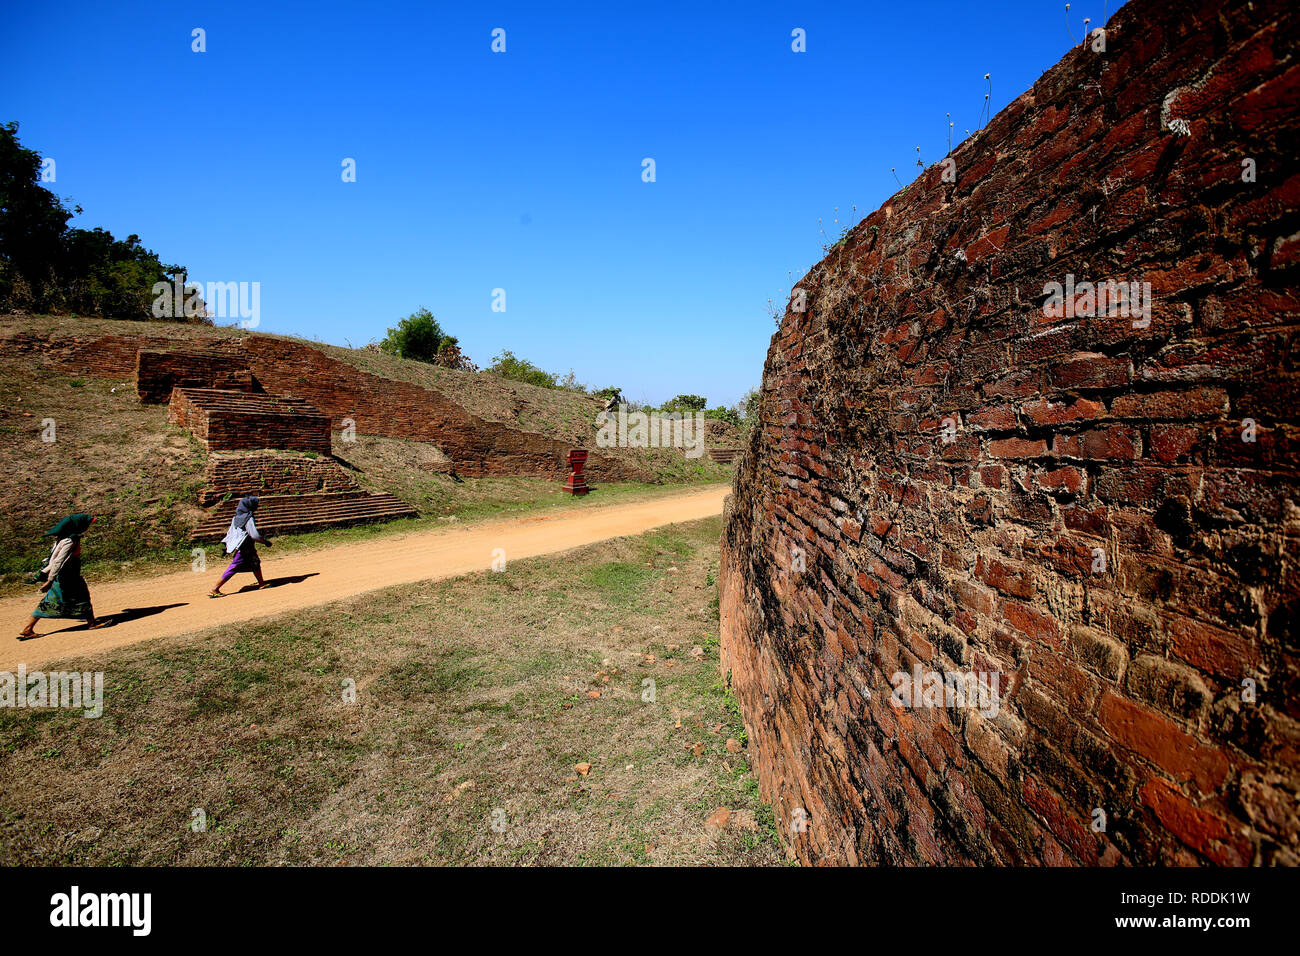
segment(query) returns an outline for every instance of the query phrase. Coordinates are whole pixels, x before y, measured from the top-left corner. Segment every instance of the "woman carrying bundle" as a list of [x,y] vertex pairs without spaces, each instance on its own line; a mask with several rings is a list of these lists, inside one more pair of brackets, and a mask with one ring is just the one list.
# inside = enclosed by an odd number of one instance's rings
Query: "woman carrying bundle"
[[253,516],[259,504],[258,496],[249,496],[241,499],[234,514],[231,525],[223,541],[226,547],[226,553],[234,553],[235,557],[221,577],[216,587],[209,594],[210,598],[219,598],[225,596],[220,590],[226,581],[236,573],[251,572],[256,576],[258,590],[265,587],[260,565],[260,561],[254,542],[260,542],[271,548],[272,542],[258,533]]
[[44,582],[40,590],[45,594],[25,628],[18,635],[20,639],[28,639],[36,636],[34,628],[40,618],[85,619],[91,629],[100,627],[109,622],[98,621],[95,617],[88,587],[81,573],[81,536],[88,530],[95,519],[88,514],[70,514],[44,534],[56,538],[49,560],[36,577]]

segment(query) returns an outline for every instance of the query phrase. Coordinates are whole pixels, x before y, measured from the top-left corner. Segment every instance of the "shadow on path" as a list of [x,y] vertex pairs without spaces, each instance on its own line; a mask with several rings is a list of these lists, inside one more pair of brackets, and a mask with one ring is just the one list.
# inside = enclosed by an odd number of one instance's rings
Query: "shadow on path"
[[[311,572],[297,575],[265,579],[265,589],[275,588],[290,584],[295,584],[300,583],[313,576],[318,576],[320,572]],[[232,593],[237,594],[259,590],[256,584],[247,585]]]
[[[159,614],[174,608],[187,606],[188,602],[137,608],[127,608],[115,613],[100,616],[98,620],[100,627],[95,629],[109,628],[135,620]],[[42,637],[65,633],[73,631],[87,631],[91,629],[88,623],[83,623],[40,634],[22,640],[33,640]]]

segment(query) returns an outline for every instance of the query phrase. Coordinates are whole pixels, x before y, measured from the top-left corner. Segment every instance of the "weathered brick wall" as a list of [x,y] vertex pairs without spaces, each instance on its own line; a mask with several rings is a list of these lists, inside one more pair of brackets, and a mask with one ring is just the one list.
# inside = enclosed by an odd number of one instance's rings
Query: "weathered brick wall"
[[240,352],[225,352],[213,350],[165,350],[140,348],[135,371],[138,397],[142,403],[168,403],[174,386],[205,387],[251,392],[255,390],[252,374],[245,355]]
[[[15,353],[39,355],[45,363],[70,373],[110,379],[131,379],[136,375],[139,351],[143,349],[157,351],[187,351],[192,339],[171,337],[164,334],[106,334],[94,333],[67,335],[31,330],[18,330],[0,336],[0,347]],[[242,345],[237,337],[220,338],[204,334],[201,329],[195,328],[192,334],[197,340],[200,336],[205,353],[242,354]],[[147,328],[148,323],[122,323],[138,325]]]
[[296,495],[357,490],[357,485],[350,473],[332,459],[316,459],[274,455],[214,455],[209,458],[205,471],[205,485],[200,494],[200,505],[208,506],[226,497],[237,498],[252,494],[263,495]]
[[[571,446],[538,434],[481,419],[439,392],[365,373],[306,344],[264,336],[217,338],[195,328],[193,340],[154,335],[62,335],[23,331],[0,336],[0,347],[41,356],[48,363],[72,373],[108,378],[129,378],[135,374],[139,349],[174,352],[194,349],[194,341],[202,341],[203,348],[228,352],[249,365],[253,390],[300,395],[327,413],[340,430],[346,418],[355,422],[357,433],[437,443],[464,476],[497,475],[562,478],[569,472],[565,460]],[[654,474],[631,459],[591,450],[587,468],[592,481],[653,481]],[[273,443],[261,442],[249,447],[274,447]]]
[[[738,471],[725,525],[721,574],[722,654],[746,721],[761,786],[793,851],[806,862],[1300,864],[1300,672],[1295,621],[1300,610],[1300,481],[1297,476],[1300,199],[1296,6],[1278,1],[1170,4],[1134,0],[1111,18],[1103,52],[1078,47],[953,154],[955,183],[936,165],[864,221],[803,280],[807,311],[788,311],[766,357],[760,419]],[[1150,321],[1117,315],[1046,315],[1048,283],[1150,281]],[[998,707],[919,706],[894,695],[898,676],[934,672],[990,674]]]
[[[255,377],[267,391],[298,393],[329,414],[336,428],[343,428],[345,419],[352,419],[358,433],[435,443],[454,461],[458,473],[472,477],[484,475],[520,475],[561,478],[569,473],[566,458],[571,446],[536,433],[526,432],[480,418],[436,391],[368,374],[309,346],[283,339],[254,335],[246,343]],[[633,464],[592,449],[588,462],[588,473],[593,480],[647,480],[647,472]]]
[[169,408],[169,421],[190,431],[210,451],[270,448],[331,454],[331,435],[328,417],[305,402],[285,396],[256,395],[240,392],[176,387],[173,391]]

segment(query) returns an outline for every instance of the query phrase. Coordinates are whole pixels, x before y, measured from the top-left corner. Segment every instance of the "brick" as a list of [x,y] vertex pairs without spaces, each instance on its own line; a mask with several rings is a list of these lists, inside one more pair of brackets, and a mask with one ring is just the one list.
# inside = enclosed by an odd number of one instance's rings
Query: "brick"
[[1034,591],[1031,572],[1027,569],[1014,566],[996,559],[990,559],[982,555],[977,559],[975,574],[984,583],[1006,594],[1016,597],[1027,598],[1032,596]]
[[1021,405],[1022,411],[1030,421],[1038,425],[1057,425],[1080,421],[1090,421],[1106,416],[1106,408],[1103,402],[1081,398],[1071,401],[1052,401],[1046,398],[1039,398]]
[[1001,606],[1001,617],[1004,622],[1026,635],[1059,651],[1064,649],[1060,627],[1051,615],[1015,601],[1004,601]]
[[1199,808],[1177,789],[1164,780],[1152,779],[1142,786],[1139,795],[1140,801],[1152,809],[1164,827],[1182,842],[1199,853],[1210,862],[1220,866],[1245,866],[1251,864],[1252,858],[1249,842],[1234,832],[1223,818]]
[[1090,460],[1135,459],[1140,456],[1140,434],[1134,429],[1123,426],[1090,429],[1076,435],[1058,435],[1053,439],[1052,452],[1055,456]]
[[1227,392],[1218,388],[1202,387],[1179,391],[1162,391],[1151,393],[1141,393],[1117,396],[1112,403],[1111,412],[1115,418],[1164,419],[1174,420],[1219,417],[1226,413],[1228,406]]
[[1045,441],[1016,438],[1008,438],[990,441],[988,445],[988,455],[997,458],[1020,459],[1029,459],[1045,456],[1047,452],[1047,446]]
[[1078,353],[1068,359],[1053,366],[1050,375],[1051,384],[1058,388],[1107,388],[1125,385],[1132,380],[1132,369],[1130,361],[1123,357],[1109,357],[1099,353]]
[[1118,744],[1144,757],[1175,779],[1192,782],[1204,793],[1214,792],[1221,785],[1229,772],[1229,762],[1222,752],[1203,745],[1172,722],[1113,693],[1107,692],[1102,695],[1098,715],[1102,725]]
[[1040,469],[1034,472],[1032,479],[1036,487],[1049,492],[1063,492],[1070,495],[1076,495],[1085,488],[1087,478],[1086,473],[1080,469],[1072,466],[1065,466],[1053,469]]

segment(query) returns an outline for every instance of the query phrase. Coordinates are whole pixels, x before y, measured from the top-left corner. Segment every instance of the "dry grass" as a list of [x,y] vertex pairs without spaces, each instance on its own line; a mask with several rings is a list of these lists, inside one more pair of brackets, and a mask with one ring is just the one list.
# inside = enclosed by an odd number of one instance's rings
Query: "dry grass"
[[[108,381],[68,377],[0,354],[0,482],[0,574],[14,575],[34,571],[48,554],[51,541],[41,535],[68,512],[85,511],[99,516],[93,532],[100,552],[128,561],[176,543],[202,514],[196,502],[205,458],[204,448],[186,432],[167,424],[167,407],[139,404],[133,387]],[[54,443],[42,441],[43,420],[54,419]]]
[[[744,754],[727,752],[727,737],[744,740],[736,710],[717,673],[715,573],[721,520],[716,518],[510,565],[506,572],[396,588],[283,618],[123,649],[105,663],[105,716],[93,721],[65,711],[0,710],[0,864],[774,864],[782,861],[770,814],[758,799]],[[736,813],[726,831],[709,834],[704,819],[719,805]],[[207,814],[207,832],[188,830],[195,808]],[[644,678],[656,681],[656,702],[642,702]],[[357,701],[343,703],[341,685],[355,680]],[[504,812],[504,829],[493,830],[494,811]]]

